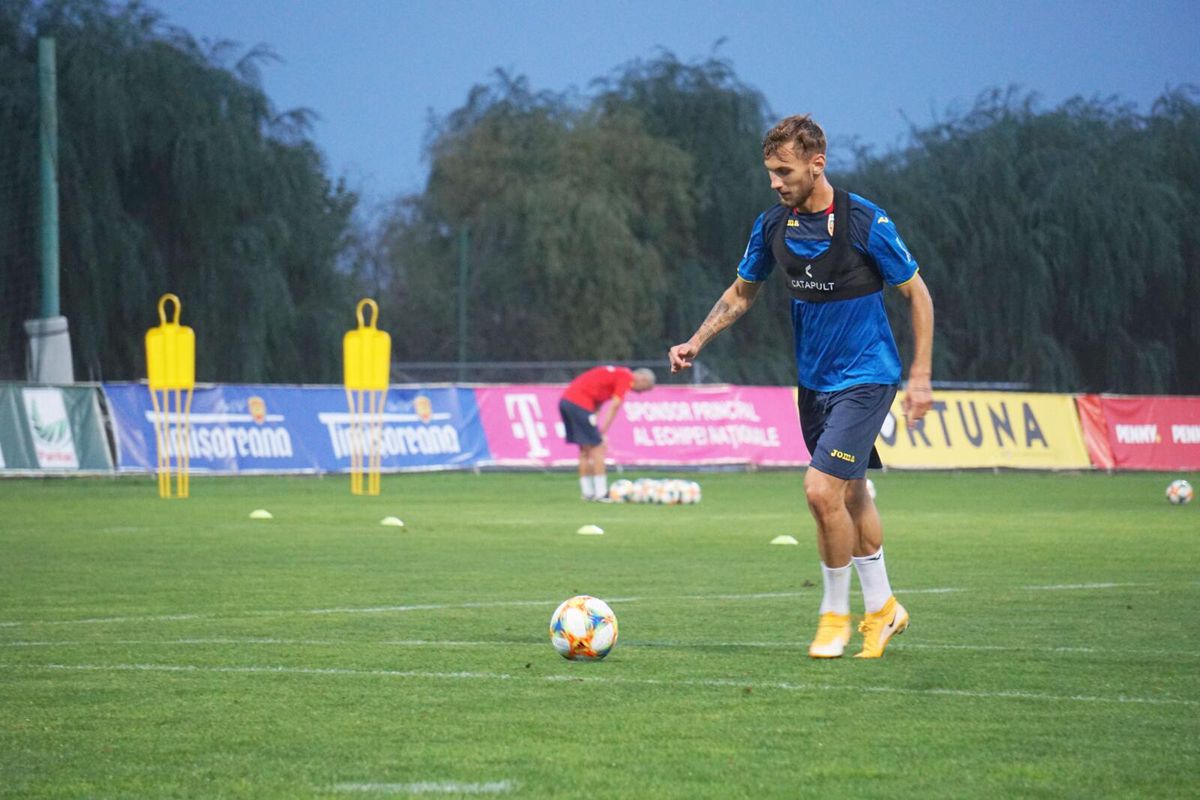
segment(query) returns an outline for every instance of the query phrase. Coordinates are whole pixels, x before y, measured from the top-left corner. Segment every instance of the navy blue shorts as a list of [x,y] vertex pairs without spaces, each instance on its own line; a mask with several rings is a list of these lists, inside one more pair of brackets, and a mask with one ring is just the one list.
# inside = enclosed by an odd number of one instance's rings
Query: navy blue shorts
[[868,468],[882,468],[882,462],[874,445],[897,392],[896,385],[864,384],[833,392],[819,392],[800,386],[798,390],[798,405],[803,437],[812,456],[811,466],[827,474],[846,480],[863,479]]
[[564,424],[566,441],[572,443],[583,446],[595,446],[601,443],[602,437],[598,429],[591,419],[593,413],[582,407],[566,399],[561,399],[559,405],[559,412]]

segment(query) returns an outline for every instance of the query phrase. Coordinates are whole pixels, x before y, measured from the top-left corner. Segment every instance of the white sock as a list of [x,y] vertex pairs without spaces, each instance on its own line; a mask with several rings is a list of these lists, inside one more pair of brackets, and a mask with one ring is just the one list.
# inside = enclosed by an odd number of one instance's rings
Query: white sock
[[591,499],[593,496],[592,485],[592,476],[582,476],[579,478],[581,490],[581,493],[584,498]]
[[607,479],[606,474],[601,474],[593,476],[594,486],[594,497],[599,498],[607,497],[608,492]]
[[839,568],[831,568],[822,563],[821,566],[824,584],[824,594],[819,610],[820,615],[830,612],[847,616],[850,612],[849,603],[851,567],[851,563]]
[[886,603],[892,594],[887,574],[884,558],[883,548],[881,547],[875,554],[863,557],[853,557],[852,561],[856,567],[863,595],[866,613],[873,613],[879,611]]

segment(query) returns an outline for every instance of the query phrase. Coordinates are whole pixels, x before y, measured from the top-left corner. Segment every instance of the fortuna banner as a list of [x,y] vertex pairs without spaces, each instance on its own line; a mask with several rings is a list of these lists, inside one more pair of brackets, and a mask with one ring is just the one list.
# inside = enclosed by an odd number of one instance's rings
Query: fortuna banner
[[876,443],[885,466],[901,468],[990,468],[1083,469],[1091,466],[1081,433],[1079,420],[1072,396],[1036,393],[934,391],[934,407],[916,426],[909,428],[903,413],[903,392],[899,392]]

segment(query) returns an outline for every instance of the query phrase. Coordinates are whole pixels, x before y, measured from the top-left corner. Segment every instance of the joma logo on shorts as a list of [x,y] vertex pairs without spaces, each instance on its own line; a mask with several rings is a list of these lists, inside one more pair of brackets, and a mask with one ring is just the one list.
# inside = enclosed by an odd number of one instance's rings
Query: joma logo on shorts
[[850,463],[855,463],[856,459],[852,454],[846,453],[837,449],[830,450],[830,455],[835,458],[846,461]]

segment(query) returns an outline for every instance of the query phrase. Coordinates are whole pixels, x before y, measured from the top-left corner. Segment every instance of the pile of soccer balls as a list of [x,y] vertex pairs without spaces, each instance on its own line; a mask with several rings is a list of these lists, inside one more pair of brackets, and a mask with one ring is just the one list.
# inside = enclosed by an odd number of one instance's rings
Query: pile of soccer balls
[[1189,482],[1183,479],[1179,479],[1172,482],[1168,487],[1166,491],[1166,496],[1170,503],[1178,505],[1182,505],[1190,502],[1193,497],[1193,489]]
[[653,479],[641,478],[636,480],[620,479],[613,482],[609,490],[610,501],[625,503],[646,503],[670,505],[699,503],[701,499],[701,488],[697,482],[678,479]]

